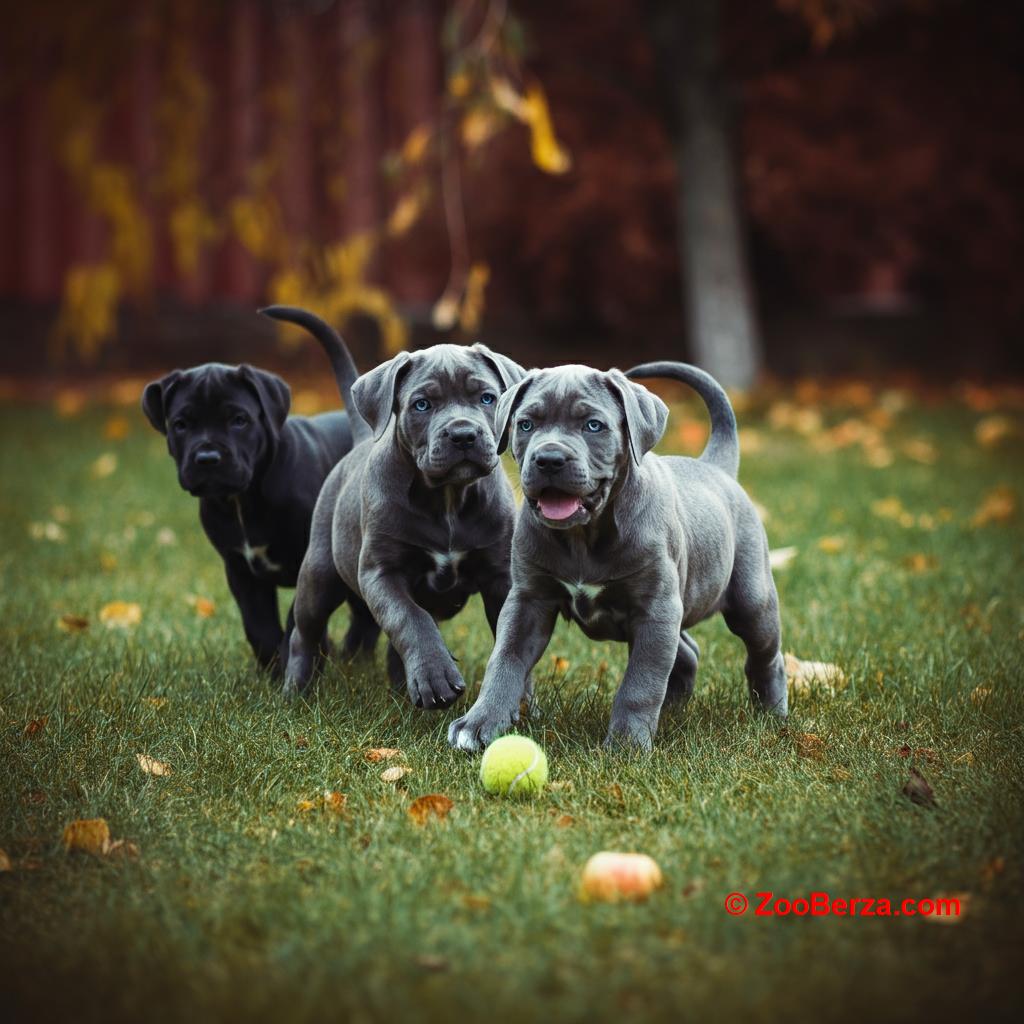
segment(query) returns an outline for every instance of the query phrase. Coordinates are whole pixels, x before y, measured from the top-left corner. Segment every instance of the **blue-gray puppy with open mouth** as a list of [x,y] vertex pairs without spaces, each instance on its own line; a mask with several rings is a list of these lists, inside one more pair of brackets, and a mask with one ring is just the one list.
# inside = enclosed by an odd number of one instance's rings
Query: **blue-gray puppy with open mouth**
[[[496,640],[479,697],[468,713],[451,724],[448,743],[463,750],[479,750],[517,721],[529,674],[548,645],[558,614],[577,623],[591,639],[627,641],[630,652],[625,676],[614,698],[607,741],[651,748],[663,706],[692,694],[700,649],[685,630],[719,611],[747,648],[746,675],[754,705],[783,717],[787,711],[786,679],[780,645],[780,617],[764,528],[751,501],[737,481],[739,450],[735,417],[726,393],[712,377],[695,367],[670,361],[642,365],[626,373],[571,366],[533,371],[500,398],[497,418],[502,451],[509,444],[520,470],[524,497],[512,541],[512,587],[499,619]],[[707,404],[713,429],[701,457],[657,456],[650,451],[664,433],[669,409],[659,398],[629,378],[668,377],[692,386]]]

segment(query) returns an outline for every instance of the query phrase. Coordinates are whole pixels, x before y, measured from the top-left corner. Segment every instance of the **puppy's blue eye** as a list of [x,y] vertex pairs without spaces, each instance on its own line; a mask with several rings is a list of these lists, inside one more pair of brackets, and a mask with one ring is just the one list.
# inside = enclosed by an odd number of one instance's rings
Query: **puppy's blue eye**
[[481,396],[480,400],[482,404],[486,405],[490,405],[494,403],[497,397],[492,393],[488,392],[484,392]]
[[586,422],[585,429],[589,432],[596,433],[605,429],[605,425],[600,421],[596,419],[592,419]]
[[431,404],[427,399],[421,398],[413,402],[413,407],[416,411],[421,412],[427,411],[431,408]]
[[522,432],[530,432],[533,428],[533,424],[531,420],[525,418],[520,420],[518,424],[519,428]]

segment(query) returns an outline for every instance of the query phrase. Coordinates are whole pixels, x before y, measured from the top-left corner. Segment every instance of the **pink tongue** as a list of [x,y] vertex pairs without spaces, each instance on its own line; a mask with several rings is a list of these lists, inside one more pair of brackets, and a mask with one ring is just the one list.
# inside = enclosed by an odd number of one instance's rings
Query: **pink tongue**
[[565,494],[556,490],[548,489],[539,496],[538,503],[542,513],[547,518],[553,520],[564,520],[573,515],[578,509],[582,507],[582,503],[579,497]]

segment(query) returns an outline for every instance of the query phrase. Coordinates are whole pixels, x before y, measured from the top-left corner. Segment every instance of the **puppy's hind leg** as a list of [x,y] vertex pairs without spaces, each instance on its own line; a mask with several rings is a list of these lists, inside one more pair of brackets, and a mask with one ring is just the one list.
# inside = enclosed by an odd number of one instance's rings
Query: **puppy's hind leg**
[[685,704],[690,698],[694,689],[699,657],[699,646],[686,632],[681,632],[675,662],[669,676],[667,689],[663,707],[675,704]]
[[741,576],[744,585],[739,585],[734,581],[723,614],[728,628],[744,642],[747,652],[745,670],[754,706],[783,718],[788,714],[787,682],[781,646],[781,627],[777,594],[770,572],[765,565],[763,574],[752,584],[750,576]]
[[291,633],[288,662],[285,677],[283,695],[292,699],[307,688],[315,672],[326,656],[327,625],[331,615],[348,596],[348,590],[338,575],[333,562],[317,560],[311,545],[300,569],[293,608],[295,623]]
[[381,630],[364,602],[353,594],[348,594],[348,601],[351,611],[351,622],[345,638],[343,652],[346,658],[352,658],[372,655]]

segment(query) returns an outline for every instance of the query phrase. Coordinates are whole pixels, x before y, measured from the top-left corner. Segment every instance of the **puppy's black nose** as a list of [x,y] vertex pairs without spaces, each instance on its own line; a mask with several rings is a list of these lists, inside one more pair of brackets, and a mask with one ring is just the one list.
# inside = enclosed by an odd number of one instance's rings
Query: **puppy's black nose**
[[557,472],[563,468],[567,460],[565,453],[556,448],[543,448],[536,452],[533,459],[534,463],[538,469],[544,472],[551,473]]
[[477,435],[477,431],[475,427],[471,426],[457,426],[450,429],[449,436],[451,442],[456,448],[464,451],[473,447],[475,443]]
[[213,449],[205,449],[197,452],[194,458],[195,463],[200,466],[213,466],[218,465],[221,461],[221,454],[217,451]]

